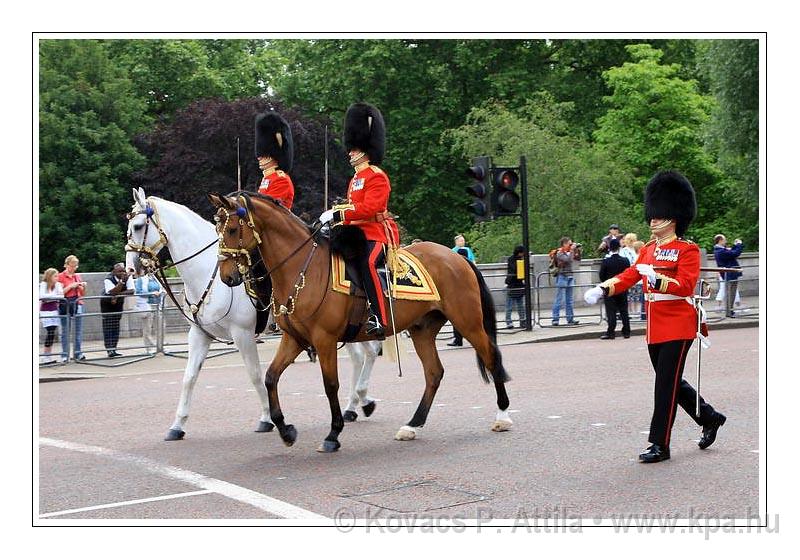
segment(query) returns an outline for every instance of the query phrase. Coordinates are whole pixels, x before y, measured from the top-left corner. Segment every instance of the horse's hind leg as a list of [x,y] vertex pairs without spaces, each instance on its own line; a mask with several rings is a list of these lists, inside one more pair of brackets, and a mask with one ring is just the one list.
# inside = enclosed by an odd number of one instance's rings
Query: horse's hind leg
[[356,390],[355,390],[360,402],[363,411],[366,417],[371,416],[376,407],[375,401],[368,396],[368,386],[375,360],[377,359],[379,350],[381,345],[380,341],[369,341],[364,343],[365,357],[361,373],[358,379]]
[[181,393],[174,421],[164,440],[169,441],[182,440],[185,434],[184,427],[188,418],[192,395],[200,370],[208,352],[211,339],[194,326],[190,330],[188,336],[189,350],[188,357],[183,379]]
[[477,354],[484,378],[489,382],[482,368],[489,369],[496,390],[498,411],[491,427],[491,431],[506,431],[510,429],[513,423],[508,412],[509,402],[505,384],[509,379],[502,363],[502,358],[498,346],[489,336],[481,325],[470,325],[470,327],[461,324],[458,329],[474,348]]
[[275,355],[267,370],[265,377],[265,385],[267,390],[271,420],[277,428],[282,439],[287,446],[292,446],[297,439],[297,432],[293,425],[285,424],[277,392],[277,384],[282,373],[295,359],[302,349],[295,339],[284,333],[281,342]]
[[250,329],[232,329],[231,333],[235,343],[242,357],[248,376],[256,391],[260,401],[262,410],[258,426],[255,431],[258,432],[269,432],[273,430],[274,426],[270,421],[269,401],[265,385],[262,380],[257,347],[252,333]]
[[344,422],[354,422],[357,418],[356,409],[360,401],[357,391],[357,387],[365,364],[366,356],[366,345],[361,343],[350,343],[344,346],[348,352],[352,366],[351,379],[348,396],[349,396],[348,402],[343,415]]
[[417,325],[409,329],[417,353],[422,363],[426,382],[425,390],[418,406],[411,420],[404,426],[399,429],[395,436],[395,440],[413,440],[416,436],[416,430],[424,426],[435,396],[443,376],[444,370],[438,355],[435,344],[436,335],[447,320],[443,315],[438,317],[427,317],[422,325]]

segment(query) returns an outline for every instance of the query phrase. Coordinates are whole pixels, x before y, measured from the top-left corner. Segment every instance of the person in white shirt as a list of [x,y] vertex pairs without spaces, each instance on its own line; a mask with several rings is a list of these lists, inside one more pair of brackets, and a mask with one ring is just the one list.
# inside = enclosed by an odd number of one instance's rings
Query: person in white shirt
[[58,309],[60,301],[64,299],[63,287],[61,283],[57,281],[58,271],[54,268],[48,268],[44,273],[44,278],[40,285],[40,317],[42,325],[46,332],[44,348],[43,364],[53,363],[55,360],[51,357],[52,347],[60,321]]
[[165,292],[152,273],[147,275],[138,277],[134,282],[135,295],[137,295],[135,309],[141,317],[141,322],[143,341],[148,353],[154,352],[157,345],[155,337],[154,325],[155,311],[157,310],[161,297]]

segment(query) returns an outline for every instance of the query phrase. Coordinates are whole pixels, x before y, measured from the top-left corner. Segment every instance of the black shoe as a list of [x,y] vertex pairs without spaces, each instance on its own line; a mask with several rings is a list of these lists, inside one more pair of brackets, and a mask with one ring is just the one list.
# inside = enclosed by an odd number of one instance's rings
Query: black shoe
[[601,341],[602,340],[613,340],[615,337],[615,335],[611,335],[607,333],[606,333],[600,336]]
[[716,438],[718,429],[726,422],[726,416],[718,412],[715,420],[711,423],[703,427],[702,436],[698,443],[699,449],[706,449],[712,444],[713,444]]
[[655,444],[652,444],[647,450],[639,455],[639,461],[643,463],[654,463],[670,459],[670,452],[668,447]]
[[579,323],[579,321],[577,320],[567,321],[568,326],[569,325],[578,325]]
[[455,340],[447,344],[449,346],[455,346],[459,347],[463,346],[463,342],[457,341],[456,342]]
[[623,338],[628,339],[629,339],[631,335],[629,334],[631,333],[623,333]]
[[83,354],[80,355],[75,357],[74,359],[76,362],[79,361],[86,361],[86,356]]
[[376,315],[372,315],[366,323],[365,328],[366,335],[379,337],[384,337],[385,331],[379,320]]

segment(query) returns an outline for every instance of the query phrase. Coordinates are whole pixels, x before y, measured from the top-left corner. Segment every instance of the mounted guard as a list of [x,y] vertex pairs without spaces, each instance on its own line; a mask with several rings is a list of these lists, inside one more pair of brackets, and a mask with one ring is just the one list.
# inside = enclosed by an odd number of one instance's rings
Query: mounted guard
[[257,193],[270,196],[282,202],[284,206],[291,210],[294,197],[294,186],[290,176],[293,164],[293,140],[290,126],[276,111],[268,111],[257,116],[255,122],[255,154],[263,174],[262,180]]
[[335,226],[332,233],[332,249],[352,256],[359,269],[369,304],[370,312],[365,328],[366,335],[384,337],[387,323],[387,311],[377,270],[386,262],[388,245],[389,259],[392,263],[399,241],[399,232],[393,217],[387,210],[391,187],[389,179],[385,172],[376,165],[382,162],[385,151],[385,125],[381,112],[375,107],[366,103],[355,103],[346,111],[344,127],[344,144],[355,172],[348,185],[348,201],[322,213],[319,219],[321,223]]

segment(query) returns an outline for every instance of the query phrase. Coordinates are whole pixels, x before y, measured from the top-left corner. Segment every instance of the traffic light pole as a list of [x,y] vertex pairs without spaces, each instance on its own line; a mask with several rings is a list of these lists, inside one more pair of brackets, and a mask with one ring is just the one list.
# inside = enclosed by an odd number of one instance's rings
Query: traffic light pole
[[525,249],[524,256],[524,263],[525,305],[526,315],[525,330],[532,331],[532,314],[530,260],[529,235],[528,189],[527,186],[527,178],[526,159],[524,155],[520,157],[521,203],[521,208],[523,245]]

